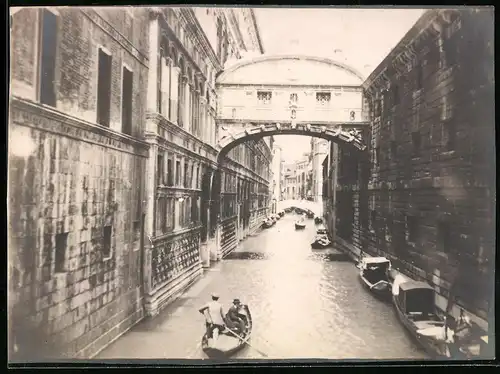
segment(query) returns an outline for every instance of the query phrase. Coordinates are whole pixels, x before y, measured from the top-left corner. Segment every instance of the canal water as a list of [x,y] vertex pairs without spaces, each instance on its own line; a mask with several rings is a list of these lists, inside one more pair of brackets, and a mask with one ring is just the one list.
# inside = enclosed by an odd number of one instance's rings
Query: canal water
[[262,231],[243,241],[238,248],[223,261],[207,272],[205,276],[156,318],[141,323],[101,353],[97,358],[184,358],[199,359],[206,358],[200,347],[200,340],[204,330],[204,318],[197,310],[209,300],[212,292],[218,293],[225,308],[229,307],[233,298],[239,298],[250,307],[254,323],[251,345],[257,349],[246,347],[232,358],[260,359],[264,357],[258,351],[264,352],[269,358],[364,359],[422,359],[427,357],[415,345],[399,323],[391,305],[378,300],[361,285],[356,267],[334,249],[322,250],[311,250],[310,245],[316,230],[313,220],[307,220],[307,229],[298,231],[294,230],[294,220],[298,217],[292,213],[286,215],[271,228]]

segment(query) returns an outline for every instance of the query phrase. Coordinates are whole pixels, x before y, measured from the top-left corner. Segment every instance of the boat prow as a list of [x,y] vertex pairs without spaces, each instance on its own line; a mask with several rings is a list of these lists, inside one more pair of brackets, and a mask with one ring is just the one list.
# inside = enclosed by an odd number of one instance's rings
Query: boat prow
[[218,359],[230,357],[245,347],[251,336],[253,326],[252,317],[248,305],[244,305],[241,313],[247,315],[247,324],[245,332],[242,334],[237,333],[227,327],[219,336],[214,344],[211,338],[210,340],[205,332],[202,338],[202,349],[209,358]]

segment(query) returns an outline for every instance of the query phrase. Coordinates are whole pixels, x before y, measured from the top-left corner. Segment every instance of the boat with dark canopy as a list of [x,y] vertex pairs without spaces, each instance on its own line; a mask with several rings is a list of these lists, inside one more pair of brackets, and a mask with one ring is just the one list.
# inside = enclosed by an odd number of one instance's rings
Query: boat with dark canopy
[[436,358],[444,358],[449,357],[449,351],[447,345],[447,334],[444,319],[438,315],[435,305],[435,293],[433,288],[426,283],[412,280],[405,281],[396,277],[393,286],[392,292],[393,303],[398,317],[403,325],[425,351],[430,355]]
[[246,346],[251,337],[253,325],[252,317],[248,305],[243,305],[240,313],[246,315],[246,324],[245,329],[242,333],[235,329],[231,329],[228,327],[219,335],[215,343],[205,333],[202,338],[202,349],[209,358],[226,358],[235,354]]
[[390,301],[392,293],[391,291],[392,285],[389,276],[389,271],[391,267],[391,261],[384,257],[363,257],[357,266],[360,270],[360,277],[362,284],[376,296],[385,300]]

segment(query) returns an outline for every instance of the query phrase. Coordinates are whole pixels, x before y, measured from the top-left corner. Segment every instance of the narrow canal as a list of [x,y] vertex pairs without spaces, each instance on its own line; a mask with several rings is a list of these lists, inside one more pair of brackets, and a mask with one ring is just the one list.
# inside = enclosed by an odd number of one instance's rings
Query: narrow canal
[[[379,359],[421,359],[426,357],[410,339],[399,323],[391,305],[379,301],[363,288],[358,278],[357,270],[353,263],[335,255],[335,250],[312,251],[310,245],[316,229],[312,220],[308,220],[308,225],[304,231],[295,231],[293,223],[296,218],[295,214],[288,214],[273,227],[246,239],[234,252],[208,272],[204,277],[156,318],[139,324],[100,354],[97,358],[185,358],[198,359],[205,358],[199,344],[204,328],[204,319],[197,309],[209,300],[212,292],[218,293],[225,308],[229,307],[233,298],[239,298],[250,306],[254,322],[251,344],[272,358]],[[263,358],[253,347],[246,347],[233,358]]]

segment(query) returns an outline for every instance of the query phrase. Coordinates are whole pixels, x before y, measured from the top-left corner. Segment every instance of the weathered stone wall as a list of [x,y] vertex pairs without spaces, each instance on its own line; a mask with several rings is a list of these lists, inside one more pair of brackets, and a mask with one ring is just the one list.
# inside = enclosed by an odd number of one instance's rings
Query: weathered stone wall
[[[120,10],[95,11],[57,8],[56,66],[55,92],[57,100],[55,108],[38,104],[38,41],[39,9],[26,8],[13,15],[12,40],[12,93],[9,124],[9,294],[10,358],[16,360],[31,360],[62,357],[90,357],[126,330],[142,317],[141,226],[143,183],[147,144],[121,133],[121,69],[123,61],[134,70],[133,135],[141,134],[143,130],[147,62],[137,50],[147,48],[147,40],[137,31],[131,42],[115,32],[126,33],[128,12]],[[104,45],[112,54],[111,129],[96,125],[97,45]],[[144,29],[143,10],[134,11],[134,30]],[[111,22],[105,24],[101,16]]]
[[[399,260],[396,265],[414,278],[425,279],[434,284],[438,294],[447,298],[453,285],[460,305],[486,320],[489,312],[494,258],[494,140],[493,11],[468,9],[441,14],[436,9],[425,15],[426,23],[417,24],[419,36],[402,42],[368,79],[365,88],[371,102],[372,118],[371,147],[372,165],[365,206],[369,213],[368,219],[361,222],[362,248],[373,254],[380,253]],[[449,240],[443,240],[446,224],[449,228]]]

